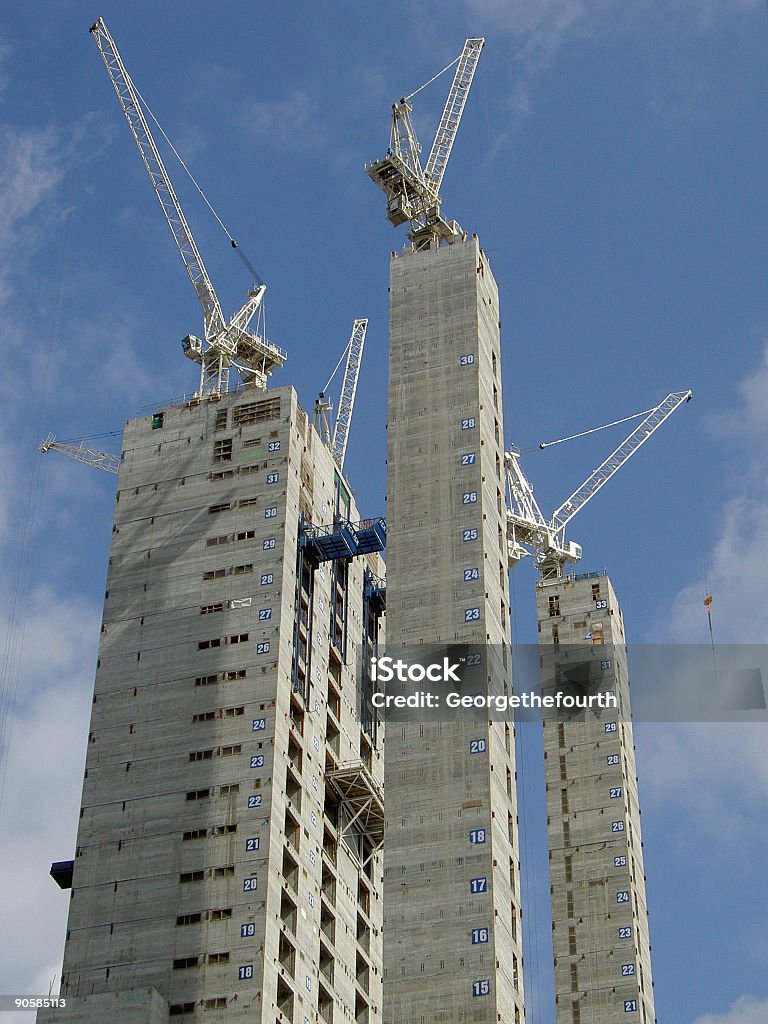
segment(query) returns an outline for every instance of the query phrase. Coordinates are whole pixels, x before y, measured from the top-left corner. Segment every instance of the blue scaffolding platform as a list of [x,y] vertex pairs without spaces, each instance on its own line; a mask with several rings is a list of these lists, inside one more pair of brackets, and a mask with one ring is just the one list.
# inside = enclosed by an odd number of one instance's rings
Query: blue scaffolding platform
[[386,607],[386,582],[369,571],[366,571],[364,582],[364,600],[374,609],[377,614],[382,614]]
[[386,520],[382,518],[371,520],[365,520],[355,525],[355,532],[357,543],[357,553],[361,555],[376,552],[383,551],[386,546]]
[[333,526],[317,527],[306,521],[302,522],[299,540],[299,546],[310,560],[318,562],[342,559],[349,560],[357,556],[385,550],[386,542],[386,521],[382,518],[354,523],[339,519]]

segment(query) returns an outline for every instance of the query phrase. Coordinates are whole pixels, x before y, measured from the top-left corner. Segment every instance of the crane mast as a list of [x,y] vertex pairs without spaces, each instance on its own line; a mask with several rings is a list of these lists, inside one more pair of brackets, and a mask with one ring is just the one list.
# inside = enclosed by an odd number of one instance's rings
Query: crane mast
[[247,328],[261,304],[265,289],[263,282],[259,282],[250,290],[246,303],[227,321],[150,129],[138,94],[115,43],[102,18],[89,29],[99,50],[129,127],[203,312],[203,341],[189,334],[182,342],[184,353],[201,367],[200,396],[220,394],[229,390],[231,366],[238,370],[245,384],[265,388],[269,374],[284,364],[286,353]]
[[366,166],[366,172],[387,197],[387,217],[394,226],[410,222],[409,236],[415,249],[428,248],[442,241],[452,243],[464,233],[456,221],[446,221],[441,214],[440,188],[484,42],[482,37],[466,39],[462,53],[456,61],[457,67],[426,164],[422,169],[420,158],[421,148],[411,118],[413,108],[410,102],[415,92],[393,104],[390,144],[387,156]]
[[669,394],[655,407],[647,413],[642,421],[556,510],[549,519],[545,519],[533,495],[533,488],[525,476],[520,463],[520,452],[514,448],[504,454],[508,489],[507,521],[508,525],[508,555],[511,567],[524,557],[533,553],[537,565],[544,579],[560,577],[566,563],[580,560],[582,553],[581,545],[566,541],[565,528],[572,519],[669,417],[683,404],[692,399],[692,392],[688,390]]

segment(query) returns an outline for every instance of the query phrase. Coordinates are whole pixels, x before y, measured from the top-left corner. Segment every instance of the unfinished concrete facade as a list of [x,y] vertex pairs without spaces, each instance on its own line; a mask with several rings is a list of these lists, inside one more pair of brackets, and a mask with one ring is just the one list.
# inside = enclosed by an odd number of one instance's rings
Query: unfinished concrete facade
[[[494,685],[508,686],[509,609],[504,488],[498,292],[486,257],[475,237],[443,247],[403,253],[391,262],[388,428],[388,645],[467,643],[484,661],[495,650],[502,665]],[[521,923],[513,732],[509,722],[473,722],[459,714],[450,722],[390,722],[386,743],[384,1014],[387,1024],[456,1024],[467,1021],[519,1024],[524,1020]]]
[[[61,994],[70,1000],[66,1011],[40,1012],[37,1020],[150,1024],[170,1018],[272,1024],[375,1024],[381,1006],[381,739],[356,687],[356,658],[362,646],[375,645],[382,605],[374,600],[384,563],[376,552],[353,558],[332,547],[335,518],[358,521],[352,497],[290,387],[262,393],[242,391],[130,421],[125,429],[75,861]],[[327,528],[316,544],[307,523]]]
[[557,1024],[614,1024],[619,1021],[653,1024],[655,1019],[647,908],[627,662],[622,614],[610,580],[604,573],[587,573],[539,583],[537,593],[543,692],[568,685],[568,677],[578,680],[577,688],[616,693],[619,709],[575,712],[572,716],[544,719],[544,736]]

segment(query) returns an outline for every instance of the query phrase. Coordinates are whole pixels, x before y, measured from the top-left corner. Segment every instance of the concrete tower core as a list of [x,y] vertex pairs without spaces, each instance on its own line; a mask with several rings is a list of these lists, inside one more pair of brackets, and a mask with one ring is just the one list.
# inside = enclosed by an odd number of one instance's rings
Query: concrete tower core
[[[391,264],[388,429],[387,645],[464,644],[482,658],[489,674],[495,658],[494,686],[508,687],[510,607],[508,591],[498,304],[497,286],[476,237],[394,257]],[[513,733],[511,722],[475,721],[458,711],[452,720],[389,721],[385,759],[386,824],[385,845],[384,1017],[386,1024],[458,1024],[465,1021],[518,1024],[524,1020],[520,894]]]
[[[66,1010],[40,1011],[38,1021],[71,1021],[80,1024],[152,1024],[173,1019],[271,1024],[376,1024],[381,1002],[381,735],[357,684],[357,655],[377,643],[383,569],[372,524],[361,524],[346,484],[289,386],[265,393],[242,391],[182,405],[127,423],[124,435],[73,879],[61,995],[69,1000]],[[337,545],[337,517],[352,524]]]
[[544,720],[544,736],[557,1024],[653,1024],[655,1018],[644,868],[623,617],[610,580],[604,573],[587,573],[540,582],[536,592],[542,662],[542,693],[564,690],[615,692],[618,710],[585,711]]

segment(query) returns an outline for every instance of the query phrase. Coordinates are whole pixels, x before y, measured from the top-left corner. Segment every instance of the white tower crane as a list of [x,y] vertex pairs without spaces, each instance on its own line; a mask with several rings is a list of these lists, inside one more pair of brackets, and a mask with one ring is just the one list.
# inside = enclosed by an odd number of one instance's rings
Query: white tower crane
[[[346,450],[358,381],[368,322],[367,318],[355,319],[348,343],[328,383],[316,401],[314,423],[326,443],[330,447],[335,463],[342,472]],[[326,398],[325,394],[341,362],[346,354],[346,363],[340,393],[338,410],[332,431],[329,424],[328,415],[332,410],[332,402]]]
[[565,540],[565,528],[574,517],[661,425],[683,404],[692,398],[692,391],[688,391],[668,394],[658,405],[646,413],[642,421],[556,510],[549,519],[545,519],[535,499],[532,486],[525,476],[520,463],[520,452],[514,448],[505,453],[506,470],[508,489],[508,554],[510,567],[525,557],[532,554],[543,579],[561,577],[565,563],[579,561],[583,552],[580,545]]
[[39,452],[44,453],[51,451],[56,451],[86,465],[114,474],[119,474],[120,456],[99,450],[86,449],[82,443],[78,446],[69,443],[56,441],[54,434],[49,434],[45,441],[39,447]]
[[243,383],[264,389],[270,372],[284,364],[286,353],[249,328],[250,321],[261,305],[266,286],[259,280],[250,291],[247,301],[229,320],[225,320],[220,303],[208,274],[149,127],[139,96],[104,21],[100,18],[90,29],[98,47],[145,167],[203,311],[203,340],[189,334],[182,342],[184,353],[201,366],[199,396],[220,394],[229,390],[230,368],[234,366],[239,372]]
[[339,471],[343,469],[351,419],[353,412],[360,369],[368,322],[366,318],[355,320],[348,344],[346,362],[340,395],[339,405],[331,441],[331,450]]
[[484,42],[484,38],[468,38],[456,62],[456,71],[429,155],[423,170],[420,161],[421,146],[417,138],[411,118],[413,108],[410,101],[418,90],[393,105],[390,147],[386,157],[365,166],[366,172],[387,197],[387,217],[395,227],[410,220],[411,230],[409,236],[417,249],[442,241],[451,243],[463,233],[456,221],[445,221],[440,214],[441,199],[439,191]]

